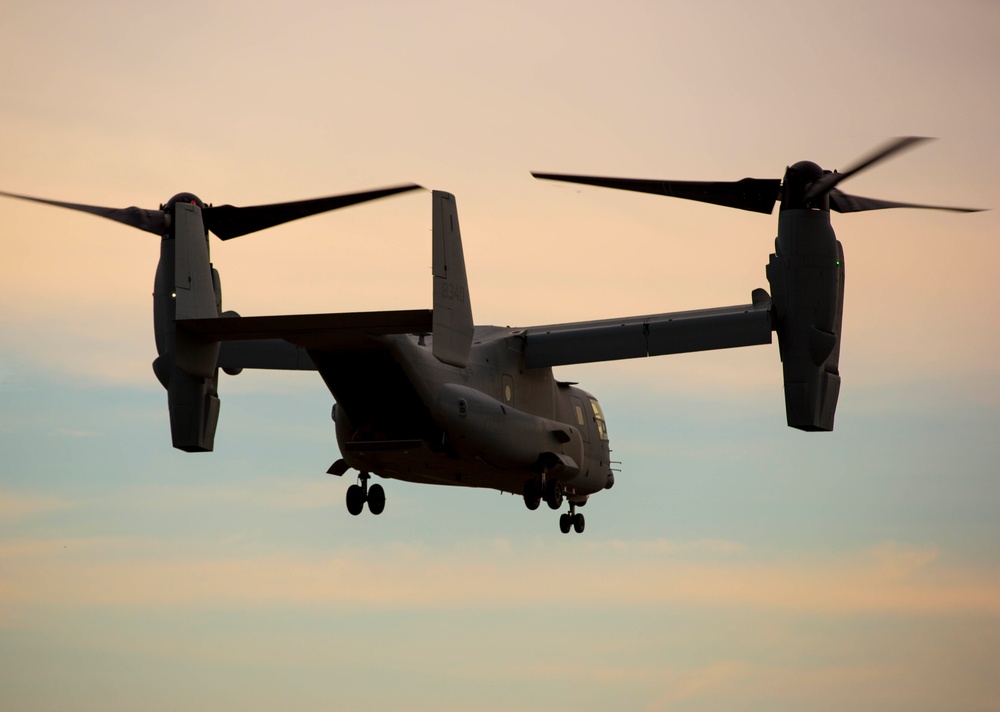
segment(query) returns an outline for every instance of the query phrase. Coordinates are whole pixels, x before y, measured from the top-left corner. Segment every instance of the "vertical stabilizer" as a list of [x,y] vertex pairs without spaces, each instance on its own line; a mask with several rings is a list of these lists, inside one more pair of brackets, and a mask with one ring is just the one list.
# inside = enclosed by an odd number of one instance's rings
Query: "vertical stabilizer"
[[433,191],[433,354],[439,361],[461,368],[467,366],[473,335],[473,322],[464,257],[455,197],[447,192]]

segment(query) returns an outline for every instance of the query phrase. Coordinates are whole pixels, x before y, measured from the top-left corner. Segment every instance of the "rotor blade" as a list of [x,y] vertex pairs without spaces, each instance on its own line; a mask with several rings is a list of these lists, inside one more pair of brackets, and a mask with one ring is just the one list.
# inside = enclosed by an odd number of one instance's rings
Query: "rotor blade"
[[943,210],[957,212],[978,212],[983,210],[979,209],[899,202],[867,198],[846,194],[837,189],[832,189],[830,193],[830,208],[836,212],[845,213],[894,208],[910,208]]
[[927,137],[908,136],[894,139],[890,141],[858,161],[849,168],[841,172],[828,173],[816,180],[805,194],[805,200],[810,201],[830,191],[840,182],[899,152],[931,139]]
[[134,206],[122,209],[95,206],[50,200],[5,192],[0,191],[0,195],[85,212],[116,221],[154,234],[161,235],[166,232],[166,224],[164,212],[160,210],[146,210]]
[[761,179],[745,178],[739,181],[727,182],[673,181],[615,178],[531,172],[535,178],[576,183],[656,194],[708,203],[760,213],[771,213],[778,196],[780,185],[780,179]]
[[204,208],[202,212],[205,226],[221,239],[225,240],[241,236],[305,217],[404,192],[418,189],[422,187],[413,183],[370,191],[292,202],[257,206],[239,207],[228,205]]

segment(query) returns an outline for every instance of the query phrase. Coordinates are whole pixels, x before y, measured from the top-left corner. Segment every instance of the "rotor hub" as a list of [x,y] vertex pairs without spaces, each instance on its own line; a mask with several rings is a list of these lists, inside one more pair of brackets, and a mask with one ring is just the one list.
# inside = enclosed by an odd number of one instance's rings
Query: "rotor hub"
[[807,200],[807,194],[814,184],[824,176],[832,173],[823,169],[817,164],[811,161],[800,161],[787,168],[782,182],[781,205],[781,210],[798,209],[817,209],[829,211],[829,199],[825,190],[822,194]]
[[181,203],[197,205],[200,209],[206,207],[202,200],[192,193],[182,192],[172,197],[164,204],[163,209],[169,211],[173,209],[173,205],[177,203]]

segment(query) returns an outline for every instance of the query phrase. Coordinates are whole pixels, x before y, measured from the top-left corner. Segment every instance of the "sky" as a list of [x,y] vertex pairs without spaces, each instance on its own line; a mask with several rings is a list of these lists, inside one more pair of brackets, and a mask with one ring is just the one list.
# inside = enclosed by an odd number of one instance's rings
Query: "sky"
[[[153,208],[183,190],[216,204],[249,205],[337,194],[412,181],[457,195],[476,323],[520,326],[748,303],[772,251],[777,218],[653,196],[535,181],[530,170],[693,181],[774,178],[799,159],[842,168],[894,135],[938,138],[849,180],[846,192],[891,200],[993,208],[973,214],[899,210],[832,216],[847,258],[842,388],[834,433],[802,433],[785,427],[778,345],[556,369],[601,399],[620,472],[615,487],[588,502],[586,533],[561,536],[553,511],[529,512],[516,496],[386,481],[386,513],[350,518],[343,504],[348,481],[324,474],[339,455],[329,415],[333,399],[316,374],[248,372],[221,380],[222,413],[214,453],[190,455],[171,449],[165,395],[152,374],[151,293],[157,238],[92,216],[11,200],[0,201],[0,694],[7,710],[327,709],[384,710],[1000,710],[1000,342],[999,83],[1000,3],[985,0],[849,2],[421,2],[6,2],[0,13],[0,190],[88,204]],[[416,192],[300,221],[211,247],[228,308],[245,315],[425,308],[431,305],[430,192]]]

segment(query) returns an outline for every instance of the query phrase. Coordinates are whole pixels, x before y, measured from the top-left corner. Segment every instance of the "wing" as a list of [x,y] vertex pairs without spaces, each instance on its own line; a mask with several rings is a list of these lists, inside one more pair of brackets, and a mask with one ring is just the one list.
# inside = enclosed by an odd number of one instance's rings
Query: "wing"
[[765,290],[754,290],[752,304],[699,310],[531,327],[524,329],[526,366],[541,367],[614,360],[765,344],[772,342],[772,302]]
[[318,371],[339,404],[359,423],[377,420],[393,435],[402,433],[411,438],[415,426],[418,433],[430,424],[430,416],[406,374],[393,355],[389,335],[430,333],[432,329],[432,310],[397,311],[246,317],[177,320],[177,326],[195,338],[222,342],[218,366],[233,372],[246,368]]
[[281,339],[310,350],[342,349],[362,344],[371,337],[393,334],[429,333],[432,325],[430,310],[403,310],[398,311],[334,313],[326,314],[265,316],[250,317],[228,316],[213,318],[176,320],[177,326],[194,335],[209,341],[227,341]]
[[305,348],[297,346],[281,339],[258,339],[245,341],[228,341],[221,344],[217,366],[229,373],[237,373],[245,369],[282,370],[303,370],[316,371],[317,367]]
[[318,370],[311,354],[338,353],[379,349],[378,341],[372,338],[392,334],[429,333],[432,327],[431,310],[392,311],[246,317],[224,316],[218,318],[177,320],[177,326],[199,339],[223,342],[217,366],[233,373],[245,368],[275,370]]
[[225,316],[214,318],[177,320],[176,324],[187,333],[203,340],[224,342],[220,353],[218,367],[234,371],[246,368],[278,370],[317,370],[309,352],[338,352],[376,348],[374,337],[392,334],[429,333],[431,326],[431,310],[404,310],[400,311],[365,312],[247,317]]

